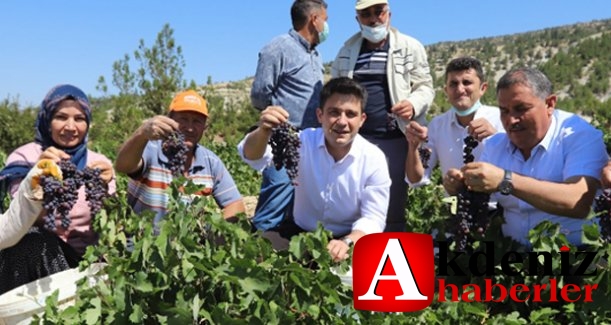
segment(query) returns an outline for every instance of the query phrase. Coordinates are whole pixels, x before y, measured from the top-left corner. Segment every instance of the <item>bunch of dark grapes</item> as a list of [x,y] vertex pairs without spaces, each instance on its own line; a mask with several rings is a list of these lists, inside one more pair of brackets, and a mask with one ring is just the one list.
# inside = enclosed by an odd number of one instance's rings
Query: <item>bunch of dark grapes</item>
[[58,163],[58,167],[62,170],[63,179],[67,179],[80,178],[80,171],[78,171],[76,166],[68,159],[63,159]]
[[424,169],[427,169],[429,166],[428,162],[429,163],[431,152],[432,151],[423,144],[421,144],[418,148],[420,159]]
[[93,168],[86,167],[82,172],[82,182],[85,187],[86,199],[92,215],[96,215],[101,209],[103,204],[103,200],[107,194],[106,184],[100,176],[102,171],[98,168]]
[[456,246],[456,250],[464,252],[468,245],[474,241],[476,237],[481,238],[485,233],[489,224],[488,205],[490,194],[465,190],[458,193],[457,198],[457,211],[455,216],[455,220],[453,235]]
[[[457,198],[457,210],[454,221],[453,237],[456,244],[456,250],[464,252],[468,245],[474,241],[476,235],[483,236],[490,222],[488,211],[488,206],[490,195],[486,193],[471,191],[466,189],[458,193]],[[463,150],[463,160],[465,164],[473,162],[474,158],[472,151],[478,145],[478,141],[471,136],[467,136],[464,140],[465,146]]]
[[67,230],[71,222],[69,214],[78,198],[78,190],[81,185],[81,172],[79,172],[69,159],[63,159],[57,164],[62,171],[63,181],[58,180],[51,176],[41,176],[40,181],[43,191],[43,206],[46,210],[46,214],[43,218],[44,222],[46,228],[52,231],[56,231],[56,226],[55,222],[58,217],[61,221],[61,226]]
[[464,140],[465,147],[463,149],[463,162],[466,164],[474,161],[474,156],[471,152],[477,147],[479,143],[473,136],[470,135],[464,138]]
[[607,242],[611,242],[611,189],[606,189],[595,198],[594,212],[598,215],[601,231],[601,235],[603,239]]
[[180,132],[176,131],[162,142],[162,151],[164,155],[168,158],[168,162],[169,168],[173,175],[177,176],[182,175],[187,157],[188,150],[189,150],[185,143],[185,139],[184,135]]
[[289,177],[293,183],[298,174],[298,164],[300,157],[299,150],[301,143],[297,129],[288,123],[284,122],[273,130],[272,135],[269,141],[272,148],[273,160],[276,169],[279,170],[284,166],[287,171]]
[[102,201],[107,192],[105,182],[100,178],[101,170],[97,169],[86,168],[82,171],[77,170],[76,166],[68,159],[63,159],[57,164],[62,171],[63,181],[57,179],[49,175],[42,175],[40,178],[40,185],[43,190],[43,206],[47,214],[43,217],[46,228],[52,231],[56,231],[56,226],[55,221],[59,218],[64,229],[68,229],[71,222],[69,215],[78,198],[78,191],[81,186],[85,185],[86,198],[91,209],[91,214],[94,215],[102,208]]
[[45,228],[55,232],[56,228],[55,221],[59,214],[57,210],[60,205],[64,204],[63,200],[59,198],[62,197],[64,192],[62,181],[59,180],[50,175],[42,175],[39,179],[43,192],[43,206],[46,211],[46,214],[43,218]]

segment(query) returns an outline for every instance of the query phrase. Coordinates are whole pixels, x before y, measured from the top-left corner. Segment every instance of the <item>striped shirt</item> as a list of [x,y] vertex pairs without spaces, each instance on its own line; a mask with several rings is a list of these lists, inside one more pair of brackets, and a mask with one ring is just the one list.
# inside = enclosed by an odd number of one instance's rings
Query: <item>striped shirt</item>
[[[159,222],[167,212],[167,208],[169,200],[169,189],[173,179],[172,173],[168,166],[168,159],[161,151],[161,140],[148,142],[143,154],[143,166],[140,172],[130,175],[128,186],[128,202],[137,214],[147,210],[155,211],[155,225]],[[242,198],[233,179],[219,157],[208,149],[201,145],[197,145],[195,152],[194,159],[187,176],[193,183],[202,188],[193,195],[200,196],[207,196],[212,195],[219,207],[223,208]],[[183,201],[190,202],[192,197],[183,196]]]
[[378,49],[369,50],[365,46],[364,42],[356,62],[354,69],[354,79],[358,81],[367,91],[368,96],[365,108],[367,118],[360,130],[359,133],[363,135],[373,136],[375,138],[398,138],[403,137],[402,131],[398,130],[393,116],[389,113],[392,105],[389,90],[387,72],[388,54],[389,46],[387,42],[385,46]]

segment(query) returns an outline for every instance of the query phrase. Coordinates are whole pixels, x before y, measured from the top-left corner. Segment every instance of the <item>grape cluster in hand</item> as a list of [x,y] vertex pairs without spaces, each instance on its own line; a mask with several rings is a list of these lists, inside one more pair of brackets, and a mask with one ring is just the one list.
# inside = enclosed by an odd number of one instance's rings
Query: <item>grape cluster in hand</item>
[[463,190],[457,194],[457,210],[452,231],[457,251],[465,251],[467,245],[473,242],[477,236],[481,238],[485,233],[490,223],[488,211],[489,194],[475,191]]
[[82,171],[77,170],[76,166],[69,159],[63,159],[57,164],[62,171],[63,181],[56,178],[50,175],[40,175],[40,184],[43,190],[43,206],[46,212],[43,218],[45,227],[52,231],[56,231],[56,226],[55,222],[58,217],[61,221],[61,226],[66,230],[70,225],[71,221],[69,214],[78,199],[78,191],[82,184],[86,186],[86,193],[88,202],[91,209],[91,214],[94,215],[102,208],[102,201],[107,192],[105,183],[100,177],[101,170],[97,169],[86,168]]
[[101,169],[97,168],[93,169],[88,167],[82,171],[82,182],[85,187],[86,200],[88,201],[88,205],[90,209],[90,214],[95,215],[102,209],[103,201],[107,194],[107,189],[106,184],[100,176],[101,174]]
[[431,150],[424,145],[422,143],[418,148],[420,159],[424,169],[427,169],[429,166],[429,162],[431,154]]
[[598,215],[601,232],[601,236],[605,242],[611,242],[611,189],[606,189],[595,198],[594,212]]
[[[457,211],[454,218],[453,233],[454,240],[456,244],[456,250],[463,251],[466,249],[468,244],[473,242],[476,234],[482,237],[489,226],[490,220],[488,212],[488,206],[490,195],[486,193],[472,191],[465,189],[457,194]],[[465,146],[463,149],[463,160],[465,164],[474,161],[473,150],[479,143],[475,138],[469,135],[464,140]]]
[[273,160],[276,169],[279,170],[284,166],[286,169],[289,177],[293,182],[298,174],[298,163],[300,158],[299,149],[301,145],[297,129],[288,123],[285,122],[273,129],[269,142],[272,148]]
[[463,162],[466,164],[474,161],[474,156],[472,153],[473,149],[477,147],[479,143],[473,136],[470,135],[464,138],[464,140],[465,147],[463,149]]
[[189,150],[185,143],[185,139],[184,135],[180,132],[176,131],[166,139],[162,142],[162,151],[164,155],[168,158],[168,162],[169,168],[174,176],[182,175],[187,157],[188,150]]

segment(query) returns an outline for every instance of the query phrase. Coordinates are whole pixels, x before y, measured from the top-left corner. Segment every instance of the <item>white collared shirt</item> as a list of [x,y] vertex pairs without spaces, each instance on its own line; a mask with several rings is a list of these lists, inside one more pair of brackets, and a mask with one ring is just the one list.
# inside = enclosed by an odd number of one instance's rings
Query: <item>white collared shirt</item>
[[[464,138],[469,135],[467,128],[462,126],[459,122],[453,110],[448,110],[442,114],[434,117],[428,125],[428,143],[425,144],[431,151],[428,167],[425,171],[421,180],[416,183],[410,183],[406,176],[406,180],[411,187],[415,187],[425,185],[430,183],[431,172],[438,162],[444,176],[450,168],[460,168],[464,165],[463,158]],[[498,107],[483,105],[475,112],[474,119],[484,118],[499,132],[505,132],[502,124],[500,120],[500,113]],[[483,151],[483,148],[486,142],[490,137],[488,137],[472,151],[476,161],[478,161]]]
[[[522,154],[511,142],[506,134],[498,134],[490,138],[481,157],[481,161],[489,162],[501,168],[510,170],[515,173],[540,180],[560,183],[573,176],[587,176],[599,179],[602,168],[606,165],[608,158],[602,136],[602,132],[593,127],[577,115],[556,109],[555,108],[549,129],[541,142],[532,149],[529,159],[525,161]],[[528,232],[541,222],[546,220],[560,224],[560,231],[565,234],[570,242],[576,245],[581,244],[582,226],[593,221],[554,215],[544,212],[521,200],[511,195],[501,195],[497,192],[492,194],[491,199],[496,201],[503,206],[505,222],[502,228],[504,234],[528,246]]]
[[[324,135],[321,128],[310,128],[300,132],[301,145],[300,150],[299,173],[296,179],[294,208],[293,213],[296,224],[305,230],[312,231],[316,229],[317,223],[321,222],[325,229],[332,231],[334,235],[343,235],[355,230],[360,230],[367,234],[384,231],[389,199],[391,182],[384,152],[357,134],[347,155],[336,162],[326,149]],[[271,146],[268,145],[262,158],[255,160],[249,160],[244,157],[243,150],[245,138],[238,145],[238,151],[243,160],[256,170],[261,171],[272,162]]]

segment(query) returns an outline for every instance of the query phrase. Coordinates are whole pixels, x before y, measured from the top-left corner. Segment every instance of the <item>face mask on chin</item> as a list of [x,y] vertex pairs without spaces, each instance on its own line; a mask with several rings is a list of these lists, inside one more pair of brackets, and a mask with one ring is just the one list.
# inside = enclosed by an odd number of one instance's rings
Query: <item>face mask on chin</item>
[[373,43],[378,43],[384,40],[388,34],[388,29],[386,25],[384,24],[373,27],[368,26],[361,24],[361,33],[362,37]]

